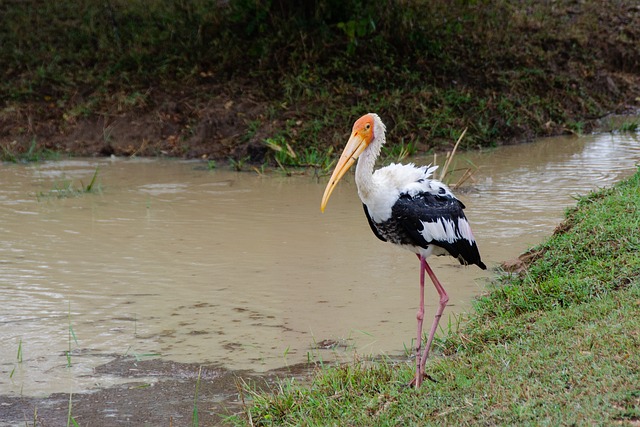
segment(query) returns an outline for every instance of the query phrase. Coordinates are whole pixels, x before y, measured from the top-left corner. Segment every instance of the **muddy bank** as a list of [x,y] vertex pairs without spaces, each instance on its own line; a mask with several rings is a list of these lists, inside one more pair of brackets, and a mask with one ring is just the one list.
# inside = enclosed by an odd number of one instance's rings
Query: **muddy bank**
[[[166,156],[188,158],[231,159],[276,165],[266,140],[270,138],[298,153],[321,152],[340,146],[354,118],[368,111],[377,111],[388,125],[389,141],[412,146],[416,153],[447,149],[467,127],[463,148],[489,147],[563,133],[589,133],[598,117],[640,108],[640,9],[634,0],[617,1],[615,8],[603,3],[566,0],[551,2],[458,2],[455,8],[443,1],[386,3],[347,1],[336,11],[327,2],[220,2],[194,1],[183,4],[127,2],[104,7],[104,2],[90,1],[80,5],[69,0],[42,5],[31,0],[0,5],[0,60],[7,65],[0,86],[0,155],[9,161],[43,151],[80,156]],[[22,31],[37,26],[38,32]]]
[[96,374],[114,376],[126,379],[126,383],[118,386],[70,395],[62,392],[45,397],[13,397],[0,395],[0,426],[31,425],[42,427],[67,425],[71,397],[71,416],[81,426],[184,426],[191,425],[194,411],[194,402],[197,389],[197,414],[199,425],[207,426],[223,424],[226,417],[243,412],[244,408],[239,386],[245,382],[260,387],[272,386],[278,378],[305,378],[314,369],[313,365],[296,365],[270,371],[260,375],[246,371],[229,371],[214,365],[183,364],[164,361],[158,359],[142,361],[118,356],[112,361],[95,369]]
[[[0,111],[0,143],[8,152],[25,153],[34,142],[40,150],[47,150],[65,155],[78,156],[160,156],[190,158],[221,159],[233,158],[240,159],[248,157],[257,161],[265,157],[266,147],[261,142],[269,133],[270,126],[261,126],[261,131],[249,140],[242,138],[246,131],[247,122],[254,120],[263,120],[268,103],[267,99],[258,99],[257,91],[249,86],[240,87],[236,90],[230,90],[229,86],[203,85],[195,91],[187,88],[183,91],[169,91],[158,89],[149,89],[146,96],[148,106],[117,111],[117,106],[107,107],[107,111],[96,112],[80,117],[69,117],[63,109],[45,102],[29,102],[25,104],[13,105]],[[201,99],[203,94],[207,94],[206,99]]]

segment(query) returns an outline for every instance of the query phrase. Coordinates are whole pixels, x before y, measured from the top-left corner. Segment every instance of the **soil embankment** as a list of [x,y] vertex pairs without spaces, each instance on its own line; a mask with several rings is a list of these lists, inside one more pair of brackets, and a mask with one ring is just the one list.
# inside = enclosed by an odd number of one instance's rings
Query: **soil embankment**
[[[459,2],[452,8],[450,2],[374,2],[365,6],[356,1],[340,2],[340,9],[327,0],[311,4],[280,0],[272,2],[209,2],[202,0],[186,3],[96,2],[4,2],[0,7],[0,59],[4,65],[0,94],[0,145],[6,161],[49,151],[78,156],[130,155],[239,160],[274,164],[274,153],[265,142],[269,140],[296,153],[325,152],[340,145],[354,118],[368,111],[377,111],[388,125],[391,142],[411,146],[411,152],[446,149],[466,127],[470,128],[463,142],[469,148],[516,142],[553,134],[590,131],[598,118],[609,113],[633,110],[640,106],[640,8],[635,1],[618,1],[615,6],[596,2]],[[313,162],[312,156],[297,163]]]

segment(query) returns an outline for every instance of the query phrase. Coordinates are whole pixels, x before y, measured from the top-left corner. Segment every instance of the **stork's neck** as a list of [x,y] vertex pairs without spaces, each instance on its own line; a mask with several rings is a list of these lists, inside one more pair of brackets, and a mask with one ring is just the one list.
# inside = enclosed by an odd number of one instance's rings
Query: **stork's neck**
[[373,179],[373,174],[376,160],[380,153],[381,148],[385,141],[384,130],[376,136],[369,146],[364,151],[358,159],[355,174],[355,178],[359,196],[363,203],[367,204],[375,190],[377,185]]

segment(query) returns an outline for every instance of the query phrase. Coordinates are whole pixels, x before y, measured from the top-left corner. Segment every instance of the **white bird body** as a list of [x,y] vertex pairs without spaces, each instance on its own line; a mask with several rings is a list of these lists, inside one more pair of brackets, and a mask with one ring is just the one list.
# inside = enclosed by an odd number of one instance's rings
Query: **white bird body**
[[472,231],[463,212],[465,206],[457,199],[446,185],[431,176],[438,166],[428,166],[416,167],[413,163],[405,164],[391,164],[374,172],[375,163],[382,146],[386,142],[384,125],[377,115],[369,113],[373,120],[373,138],[368,146],[359,157],[356,169],[355,177],[359,196],[365,207],[365,214],[374,233],[379,239],[393,243],[403,248],[425,257],[432,255],[450,255],[456,258],[463,264],[476,264],[483,268]]
[[[392,164],[377,170],[371,176],[371,185],[366,186],[363,182],[362,175],[367,176],[356,167],[356,180],[359,196],[362,202],[370,208],[370,213],[375,222],[387,221],[391,216],[393,206],[402,193],[413,195],[426,191],[439,191],[435,188],[443,188],[450,193],[444,184],[429,179],[438,166],[430,167],[415,167],[413,163],[405,164]],[[362,191],[366,187],[369,191]],[[362,164],[361,160],[358,165]]]
[[[424,373],[425,362],[440,318],[448,300],[448,295],[425,260],[429,255],[451,255],[464,265],[474,264],[481,268],[487,269],[482,261],[470,226],[463,211],[465,207],[453,194],[446,185],[431,177],[437,166],[417,167],[413,164],[393,164],[374,171],[376,160],[386,139],[384,125],[376,113],[369,113],[355,122],[351,136],[326,187],[320,207],[323,211],[337,183],[358,159],[355,176],[359,197],[363,203],[365,215],[374,234],[381,240],[392,243],[417,254],[421,261],[420,280],[420,304],[417,317],[418,324],[415,385],[420,386]],[[422,324],[424,313],[424,272],[429,275],[440,296],[440,302],[422,357],[420,353],[422,337]]]

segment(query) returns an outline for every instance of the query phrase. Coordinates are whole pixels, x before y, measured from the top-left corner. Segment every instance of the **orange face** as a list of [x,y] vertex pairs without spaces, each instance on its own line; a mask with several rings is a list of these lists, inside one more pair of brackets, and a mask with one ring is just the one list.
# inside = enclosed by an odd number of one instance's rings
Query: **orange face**
[[353,126],[352,133],[346,145],[328,183],[323,196],[321,204],[321,210],[324,210],[331,194],[335,188],[338,182],[355,162],[356,160],[374,139],[374,117],[370,114],[366,114],[356,121]]
[[366,114],[358,119],[353,125],[351,138],[358,137],[362,139],[367,145],[372,141],[374,137],[374,133],[373,129],[374,121],[373,117],[369,114]]

